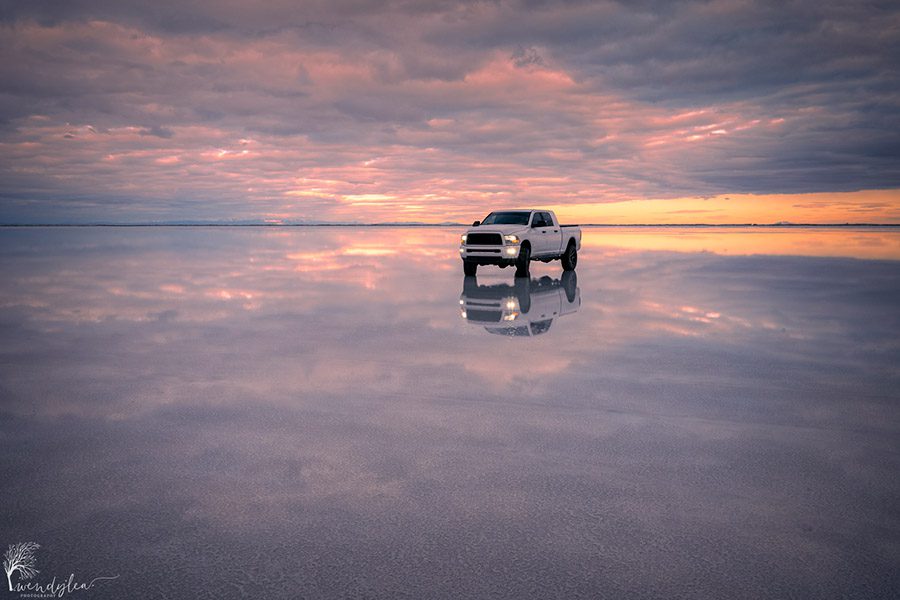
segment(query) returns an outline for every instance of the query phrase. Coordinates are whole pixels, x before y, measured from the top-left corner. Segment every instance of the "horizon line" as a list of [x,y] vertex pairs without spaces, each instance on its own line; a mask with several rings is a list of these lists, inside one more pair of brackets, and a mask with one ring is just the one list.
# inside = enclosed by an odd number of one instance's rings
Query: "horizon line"
[[[452,222],[431,223],[419,222],[376,222],[370,223],[348,222],[270,223],[262,222],[216,222],[202,221],[188,222],[103,222],[81,223],[0,223],[0,228],[54,227],[58,228],[71,227],[244,227],[416,227],[471,227],[468,223]],[[777,222],[773,223],[595,223],[573,224],[568,226],[621,228],[630,227],[669,227],[694,228],[698,227],[721,228],[748,227],[775,227],[780,228],[803,227],[833,227],[837,228],[860,227],[900,227],[900,223],[847,222],[843,223],[808,223]]]

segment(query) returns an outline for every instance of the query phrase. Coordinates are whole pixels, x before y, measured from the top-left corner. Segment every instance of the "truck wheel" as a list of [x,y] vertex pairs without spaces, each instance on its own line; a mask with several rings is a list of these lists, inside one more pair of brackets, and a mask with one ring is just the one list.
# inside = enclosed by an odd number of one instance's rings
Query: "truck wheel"
[[530,311],[531,303],[531,293],[530,286],[531,282],[530,278],[524,278],[518,277],[515,281],[514,287],[516,296],[519,303],[519,309],[522,315],[526,314]]
[[463,294],[468,297],[470,297],[477,293],[478,289],[477,277],[473,276],[465,276],[463,283]]
[[574,242],[570,241],[561,260],[564,271],[572,271],[576,268],[577,262],[577,250]]
[[475,276],[477,269],[477,263],[470,261],[465,261],[464,259],[463,264],[464,275],[469,276]]
[[561,282],[566,295],[567,301],[572,304],[576,299],[577,285],[577,274],[573,271],[564,271]]
[[523,245],[520,250],[516,263],[517,269],[515,275],[517,277],[528,277],[529,273],[531,254],[530,245]]

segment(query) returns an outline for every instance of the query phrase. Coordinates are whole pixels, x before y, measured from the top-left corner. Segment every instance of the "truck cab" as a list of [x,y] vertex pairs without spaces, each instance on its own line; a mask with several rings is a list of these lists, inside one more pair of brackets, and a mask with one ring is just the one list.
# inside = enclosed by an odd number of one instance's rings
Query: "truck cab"
[[560,225],[554,211],[535,209],[493,211],[481,221],[476,221],[461,237],[460,252],[465,275],[470,276],[476,275],[478,265],[496,265],[502,268],[516,266],[516,276],[529,277],[530,262],[536,260],[549,263],[554,260],[560,260],[565,271],[573,271],[577,264],[577,256],[581,243],[581,229],[576,225]]

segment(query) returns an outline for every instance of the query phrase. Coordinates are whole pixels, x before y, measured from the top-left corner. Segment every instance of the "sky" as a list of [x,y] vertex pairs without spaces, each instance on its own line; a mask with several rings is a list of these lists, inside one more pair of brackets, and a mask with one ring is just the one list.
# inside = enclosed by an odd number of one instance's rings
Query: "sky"
[[469,222],[496,208],[539,206],[554,209],[564,221],[613,223],[900,222],[900,6],[895,2],[809,0],[774,2],[732,0],[603,2],[550,1],[444,2],[334,0],[301,2],[69,0],[0,1],[0,223],[219,221]]

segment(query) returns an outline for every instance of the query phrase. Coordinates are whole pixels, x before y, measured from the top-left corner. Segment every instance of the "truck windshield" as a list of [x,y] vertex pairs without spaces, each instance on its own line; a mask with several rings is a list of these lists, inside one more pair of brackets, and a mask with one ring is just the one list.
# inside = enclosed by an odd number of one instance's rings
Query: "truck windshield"
[[527,225],[529,220],[530,212],[522,211],[511,211],[509,212],[492,212],[482,221],[482,225],[501,225],[505,224],[520,225]]

